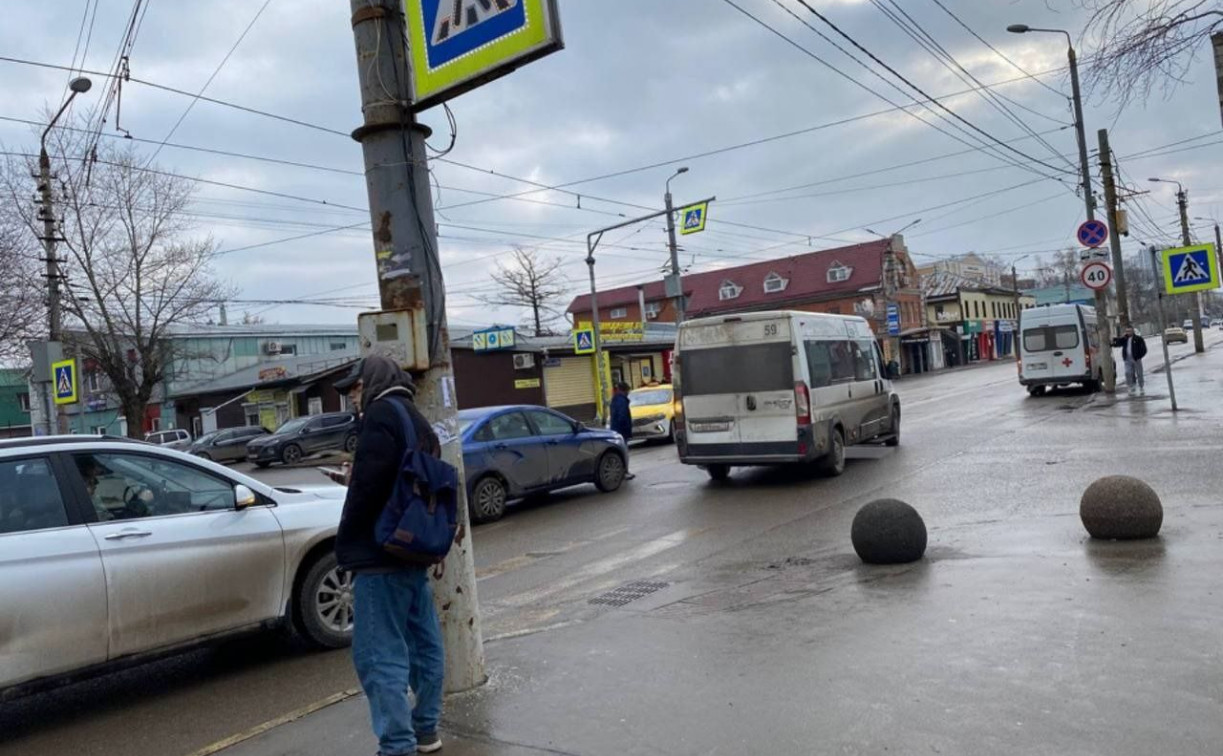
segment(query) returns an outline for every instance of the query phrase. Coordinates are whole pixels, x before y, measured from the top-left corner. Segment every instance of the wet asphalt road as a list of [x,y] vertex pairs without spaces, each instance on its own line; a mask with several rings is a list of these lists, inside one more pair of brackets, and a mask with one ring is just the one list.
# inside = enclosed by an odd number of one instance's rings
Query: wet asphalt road
[[[845,511],[872,497],[902,490],[942,527],[1065,511],[1067,499],[1054,495],[1031,498],[995,494],[1021,488],[1030,476],[1064,475],[1075,480],[1105,473],[1110,445],[1124,445],[1127,423],[1097,412],[1111,402],[1073,389],[1032,400],[1018,387],[1012,362],[902,380],[898,385],[905,411],[901,449],[863,448],[840,479],[825,480],[797,471],[739,470],[726,485],[712,485],[701,470],[677,465],[672,447],[635,447],[631,467],[638,477],[615,494],[601,495],[585,487],[515,507],[503,521],[475,529],[476,557],[485,636],[492,649],[502,640],[579,621],[592,611],[587,599],[626,581],[678,573],[709,574],[739,569],[740,565],[802,553],[816,537],[811,529],[843,524]],[[308,653],[285,647],[275,635],[233,642],[0,706],[0,755],[188,756],[226,737],[356,686],[346,652]],[[272,484],[317,483],[322,477],[310,469],[260,472]],[[1075,502],[1081,487],[1067,486],[1066,498]],[[1092,454],[1071,454],[1084,448],[1089,434]]]

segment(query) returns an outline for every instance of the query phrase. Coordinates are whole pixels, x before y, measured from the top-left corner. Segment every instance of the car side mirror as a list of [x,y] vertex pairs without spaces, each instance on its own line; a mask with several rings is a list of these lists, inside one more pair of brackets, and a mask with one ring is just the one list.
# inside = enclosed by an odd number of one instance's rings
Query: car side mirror
[[258,500],[256,495],[250,488],[243,484],[237,484],[234,489],[235,497],[235,508],[240,511],[256,504]]

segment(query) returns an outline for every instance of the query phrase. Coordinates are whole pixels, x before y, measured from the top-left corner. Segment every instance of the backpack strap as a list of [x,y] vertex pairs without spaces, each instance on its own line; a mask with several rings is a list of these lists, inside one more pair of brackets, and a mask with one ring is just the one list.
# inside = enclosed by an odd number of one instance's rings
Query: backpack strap
[[399,416],[404,430],[406,446],[405,454],[416,451],[419,442],[411,416],[401,402],[396,400],[394,396],[390,396],[386,399],[394,408]]

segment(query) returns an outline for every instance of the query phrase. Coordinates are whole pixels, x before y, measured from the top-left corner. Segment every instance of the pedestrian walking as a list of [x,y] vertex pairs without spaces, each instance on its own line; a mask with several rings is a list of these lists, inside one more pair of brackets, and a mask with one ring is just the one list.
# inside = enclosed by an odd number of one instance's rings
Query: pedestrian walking
[[1122,348],[1122,355],[1125,367],[1126,384],[1132,394],[1136,389],[1139,395],[1144,394],[1144,374],[1142,362],[1147,353],[1147,348],[1144,339],[1136,333],[1132,326],[1128,326],[1121,337],[1114,340],[1113,346]]
[[[633,426],[630,407],[631,403],[629,396],[630,386],[626,383],[622,382],[616,385],[614,394],[610,402],[610,428],[621,435],[626,443],[631,440],[633,432]],[[631,480],[636,476],[626,472],[625,480]]]
[[[343,387],[360,398],[361,428],[336,541],[336,553],[340,567],[353,572],[354,610],[353,663],[369,704],[373,730],[379,741],[379,756],[402,756],[439,751],[442,745],[437,731],[442,707],[444,652],[441,631],[429,585],[428,568],[403,562],[388,553],[375,537],[375,527],[392,494],[408,446],[407,431],[393,402],[401,405],[411,419],[418,452],[440,457],[440,446],[431,426],[414,405],[415,388],[411,378],[390,359],[374,354],[360,362],[360,380]],[[415,706],[409,705],[409,688],[415,699]]]

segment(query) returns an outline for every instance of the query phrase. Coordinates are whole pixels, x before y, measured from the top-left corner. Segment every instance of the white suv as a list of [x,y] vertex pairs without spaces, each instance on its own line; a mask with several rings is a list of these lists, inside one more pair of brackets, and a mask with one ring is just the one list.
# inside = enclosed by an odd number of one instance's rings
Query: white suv
[[350,643],[352,628],[351,575],[337,568],[333,545],[346,489],[329,483],[308,490],[276,489],[214,463],[147,443],[95,436],[64,436],[0,441],[0,602],[7,620],[0,650],[0,702],[55,682],[233,634],[285,625],[319,647],[340,647]]

